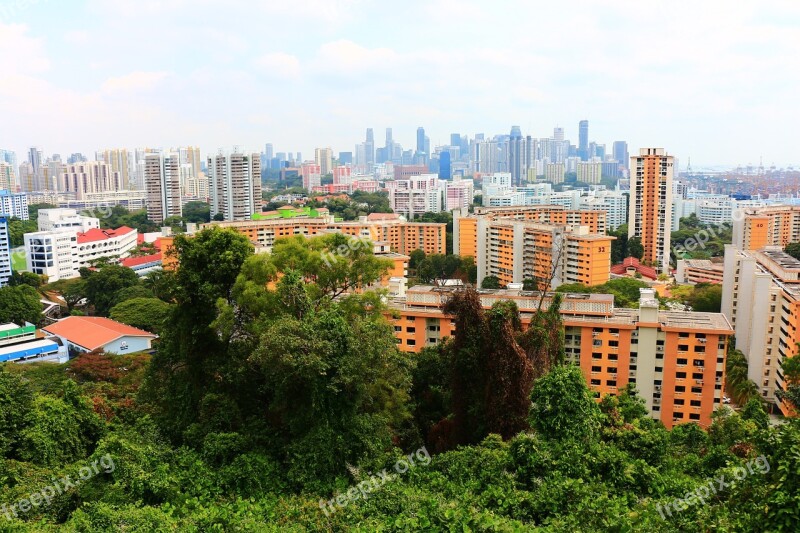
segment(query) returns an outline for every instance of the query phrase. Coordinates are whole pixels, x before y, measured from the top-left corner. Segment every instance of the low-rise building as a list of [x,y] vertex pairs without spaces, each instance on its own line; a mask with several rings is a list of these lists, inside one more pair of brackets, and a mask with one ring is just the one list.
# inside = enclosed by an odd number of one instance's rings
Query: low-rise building
[[57,343],[38,334],[35,325],[29,324],[22,326],[12,323],[0,324],[0,363],[5,362],[25,363],[36,362],[47,362],[64,363],[69,359],[66,347]]
[[706,283],[722,284],[724,275],[724,264],[709,260],[687,259],[681,259],[677,261],[677,267],[675,277],[676,283],[687,283],[691,284]]
[[124,354],[137,352],[151,349],[153,340],[157,338],[155,334],[102,317],[70,316],[43,328],[43,331],[62,340],[64,345],[69,347],[71,351],[79,353],[94,351],[100,349],[108,353]]

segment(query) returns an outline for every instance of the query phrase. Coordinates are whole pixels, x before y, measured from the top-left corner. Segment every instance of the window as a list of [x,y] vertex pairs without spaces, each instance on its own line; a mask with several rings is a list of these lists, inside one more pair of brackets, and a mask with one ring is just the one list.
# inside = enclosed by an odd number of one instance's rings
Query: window
[[415,327],[407,327],[406,329],[407,333],[415,333]]
[[601,367],[599,366],[592,366],[591,369],[592,372],[601,372]]
[[696,413],[691,413],[689,417],[691,421],[692,420],[700,420],[700,415]]
[[686,377],[686,372],[677,372],[676,375],[677,378],[680,379],[685,379]]
[[592,379],[591,381],[591,385],[593,385],[597,386],[601,385],[601,381],[598,379]]
[[702,387],[693,386],[691,389],[691,392],[697,394],[701,394],[702,392]]
[[691,400],[690,403],[691,406],[696,407],[700,407],[701,405],[701,401],[699,400]]
[[593,341],[593,346],[602,346],[602,340],[598,339],[594,340]]
[[606,383],[606,385],[612,387],[616,387],[617,383],[616,380],[607,380]]
[[602,359],[602,353],[593,352],[592,354],[592,358],[595,359]]
[[609,346],[612,347],[618,347],[619,343],[618,341],[614,340],[610,340],[609,342]]
[[677,405],[684,405],[685,401],[686,400],[682,399],[677,398],[675,399],[674,400],[674,404]]
[[681,358],[677,359],[677,364],[680,365],[686,365],[688,361],[687,360],[686,358]]
[[696,367],[703,367],[704,365],[704,361],[701,359],[694,359],[693,361],[693,365]]
[[685,386],[680,385],[675,387],[675,392],[679,392],[681,393],[686,391]]
[[702,380],[703,378],[703,374],[701,373],[693,373],[692,378],[698,380]]
[[679,352],[683,352],[688,351],[688,345],[683,344],[679,344],[681,345],[678,345],[678,350]]
[[684,416],[682,412],[674,412],[672,416],[676,419],[683,419]]
[[415,346],[416,344],[415,340],[413,339],[408,339],[407,341],[407,345],[410,346]]

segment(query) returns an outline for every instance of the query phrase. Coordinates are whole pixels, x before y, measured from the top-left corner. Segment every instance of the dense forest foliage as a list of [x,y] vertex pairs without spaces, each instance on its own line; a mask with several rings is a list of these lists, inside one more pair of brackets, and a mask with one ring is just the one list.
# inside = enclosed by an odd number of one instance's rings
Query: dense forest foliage
[[[277,240],[271,255],[255,255],[247,239],[231,231],[215,228],[174,240],[181,267],[159,282],[167,319],[159,323],[161,338],[154,356],[86,353],[64,365],[0,365],[0,531],[515,531],[540,529],[544,531],[796,531],[800,524],[800,425],[795,419],[773,427],[757,399],[737,412],[722,407],[707,430],[690,423],[669,431],[647,416],[644,404],[632,387],[596,403],[577,367],[565,365],[558,299],[533,317],[530,329],[522,330],[518,309],[508,301],[484,311],[474,290],[459,291],[446,305],[456,322],[456,337],[414,356],[399,352],[379,292],[362,290],[378,281],[389,265],[341,235]],[[145,313],[99,297],[96,303],[108,312]],[[97,287],[126,285],[125,276],[113,272],[96,281]]]

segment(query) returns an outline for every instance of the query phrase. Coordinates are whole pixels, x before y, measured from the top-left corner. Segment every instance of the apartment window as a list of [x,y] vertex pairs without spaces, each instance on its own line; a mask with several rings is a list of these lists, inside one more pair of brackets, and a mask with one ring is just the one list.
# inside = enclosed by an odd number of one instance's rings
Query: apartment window
[[636,371],[637,369],[637,365],[633,364],[629,366],[629,369],[632,371]]
[[674,412],[672,416],[676,419],[683,419],[684,416],[682,412]]
[[601,385],[601,381],[598,379],[592,379],[591,381],[591,385],[593,385],[597,386]]
[[413,339],[408,339],[407,341],[407,345],[410,346],[415,346],[416,344],[415,340]]
[[591,369],[592,372],[601,372],[601,367],[599,366],[592,366]]
[[428,343],[434,344],[438,341],[437,340],[436,338],[428,338]]
[[689,361],[685,358],[681,358],[677,359],[677,364],[680,365],[686,365],[688,362]]
[[661,340],[657,340],[656,342],[656,346],[660,346],[663,347],[664,345],[664,341],[663,339]]
[[415,333],[415,327],[407,327],[406,329],[407,333]]
[[703,367],[704,365],[704,361],[701,359],[694,359],[693,361],[693,365],[696,367]]
[[692,378],[698,380],[702,380],[704,376],[703,377],[703,373],[693,373]]
[[687,332],[680,332],[678,336],[680,337],[678,338],[687,338],[689,337],[689,333]]
[[695,346],[694,349],[695,353],[705,353],[706,349],[705,350],[705,346]]
[[680,345],[678,345],[678,350],[679,352],[683,352],[688,351],[688,345],[682,344]]
[[611,328],[610,331],[610,333],[614,334],[618,334],[619,333],[619,329],[615,328]]
[[674,404],[677,405],[684,405],[685,401],[684,399],[680,399],[676,398],[675,400],[674,398]]
[[394,326],[394,331],[397,332],[402,332],[402,327],[397,325]]
[[694,421],[700,420],[700,415],[696,413],[691,413],[689,416],[690,420],[696,420]]
[[616,387],[617,383],[616,380],[607,380],[606,383],[606,385],[612,387]]
[[602,346],[602,340],[598,339],[594,340],[593,341],[593,346]]
[[700,407],[701,405],[701,401],[699,400],[690,400],[690,405],[694,407]]
[[607,372],[612,373],[612,374],[617,373],[617,368],[615,367],[608,367]]
[[702,387],[693,386],[691,389],[691,392],[697,394],[701,394],[702,392]]
[[593,352],[592,354],[592,358],[595,359],[602,359],[602,355],[601,353]]
[[683,393],[686,389],[685,386],[679,385],[677,386],[675,386],[675,392]]
[[618,347],[619,343],[619,342],[614,340],[610,340],[609,342],[609,346],[612,347]]
[[677,378],[680,379],[685,379],[686,377],[686,372],[677,372],[676,375]]

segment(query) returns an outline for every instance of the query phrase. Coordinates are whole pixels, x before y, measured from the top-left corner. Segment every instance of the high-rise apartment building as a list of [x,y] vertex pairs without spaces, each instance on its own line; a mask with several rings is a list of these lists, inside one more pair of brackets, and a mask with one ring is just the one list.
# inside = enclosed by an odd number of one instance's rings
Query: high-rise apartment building
[[112,170],[112,165],[103,161],[95,161],[91,162],[83,162],[66,165],[65,170],[59,177],[58,190],[63,193],[71,193],[75,195],[75,199],[80,201],[85,199],[87,193],[100,193],[124,190],[126,187],[120,172]]
[[[708,428],[714,410],[722,405],[727,344],[733,330],[723,314],[715,313],[661,311],[653,289],[642,289],[638,308],[615,308],[613,294],[565,294],[559,310],[564,324],[566,362],[580,367],[589,386],[599,401],[604,395],[616,395],[630,383],[635,384],[651,417],[661,421],[669,428],[681,423],[695,423]],[[405,296],[390,300],[387,318],[393,322],[398,349],[407,352],[418,352],[427,346],[433,346],[454,334],[454,320],[441,310],[456,288],[419,285],[407,290]],[[481,305],[487,310],[497,301],[513,301],[520,311],[522,327],[527,328],[536,309],[547,308],[552,300],[552,294],[543,295],[513,289],[481,291]]]
[[762,397],[785,415],[793,414],[793,408],[780,397],[787,387],[781,368],[784,361],[797,353],[797,344],[800,340],[800,261],[787,254],[778,246],[768,246],[757,250],[744,250],[733,244],[725,246],[725,253],[721,310],[730,320],[735,332],[736,347],[744,354],[748,362],[748,378],[757,385]]
[[18,187],[15,170],[13,165],[7,162],[0,160],[0,190],[7,190],[17,192]]
[[165,219],[175,216],[182,217],[180,170],[179,154],[172,152],[160,152],[156,153],[147,153],[144,157],[143,173],[145,188],[147,195],[147,217],[156,224],[161,224]]
[[0,287],[6,286],[12,274],[12,263],[11,256],[10,237],[8,223],[8,217],[4,214],[0,214]]
[[224,219],[230,221],[250,219],[254,214],[260,213],[262,196],[260,162],[260,154],[255,153],[247,154],[238,152],[228,153],[219,152],[216,156],[208,157],[208,163],[211,203],[211,212],[215,215],[219,213],[223,215]]
[[737,217],[733,217],[733,244],[738,248],[745,251],[758,250],[768,246],[778,246],[782,248],[790,243],[800,241],[800,206],[775,205],[760,207],[750,207],[740,210]]
[[545,180],[553,184],[564,183],[566,171],[564,163],[545,163]]
[[120,179],[120,184],[119,189],[132,189],[131,183],[132,177],[131,172],[134,166],[134,162],[130,152],[126,149],[107,149],[96,152],[96,160],[106,162],[110,167],[111,172],[119,173]]
[[589,286],[605,283],[609,278],[612,237],[605,235],[605,213],[598,211],[576,211],[550,206],[537,207],[477,208],[475,214],[466,217],[464,212],[454,212],[453,233],[453,248],[455,254],[474,257],[478,268],[478,284],[487,276],[496,276],[503,285],[522,282],[527,279],[534,279],[544,288],[555,288],[564,283],[580,283]]
[[333,153],[332,149],[328,147],[329,148],[315,148],[315,164],[319,166],[321,175],[326,175],[332,173],[333,165]]
[[581,120],[579,123],[579,141],[577,154],[581,161],[588,161],[591,157],[589,153],[589,124],[588,120]]
[[669,273],[671,247],[670,236],[672,221],[672,201],[674,162],[673,156],[667,155],[663,148],[642,148],[639,155],[631,157],[630,173],[631,187],[629,215],[629,238],[635,237],[640,238],[644,249],[643,259],[663,273]]
[[578,182],[589,184],[599,184],[602,177],[602,162],[599,160],[595,160],[591,161],[578,161],[576,172]]
[[0,189],[0,215],[18,218],[22,220],[29,220],[28,201],[26,193],[17,193]]
[[300,172],[302,178],[303,188],[310,192],[316,187],[321,186],[321,169],[320,165],[311,163],[305,163],[301,165]]

